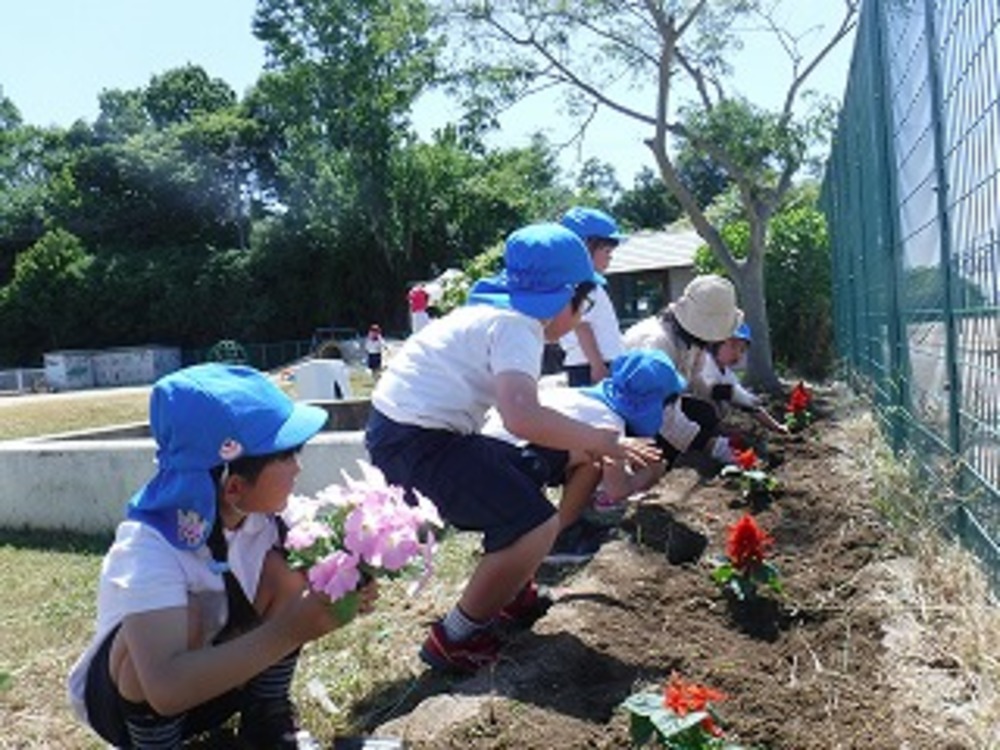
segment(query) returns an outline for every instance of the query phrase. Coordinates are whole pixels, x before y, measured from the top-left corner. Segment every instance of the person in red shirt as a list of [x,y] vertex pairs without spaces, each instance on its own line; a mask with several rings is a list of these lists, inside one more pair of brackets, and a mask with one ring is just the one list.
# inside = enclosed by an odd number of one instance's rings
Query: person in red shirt
[[408,297],[411,325],[411,332],[415,333],[422,329],[429,321],[428,305],[429,307],[430,296],[426,289],[421,285],[417,285],[410,290]]

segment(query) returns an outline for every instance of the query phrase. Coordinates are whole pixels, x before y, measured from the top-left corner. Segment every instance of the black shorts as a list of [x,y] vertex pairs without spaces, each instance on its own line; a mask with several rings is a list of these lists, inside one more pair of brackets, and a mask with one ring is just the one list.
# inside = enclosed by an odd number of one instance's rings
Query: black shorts
[[[95,654],[88,670],[85,691],[85,703],[88,720],[91,726],[105,741],[119,748],[129,748],[130,744],[125,722],[128,714],[151,709],[145,704],[136,704],[123,698],[111,678],[109,661],[111,646],[120,626],[110,632]],[[220,726],[230,717],[239,711],[243,701],[242,690],[233,690],[189,710],[184,716],[183,736],[187,738]]]

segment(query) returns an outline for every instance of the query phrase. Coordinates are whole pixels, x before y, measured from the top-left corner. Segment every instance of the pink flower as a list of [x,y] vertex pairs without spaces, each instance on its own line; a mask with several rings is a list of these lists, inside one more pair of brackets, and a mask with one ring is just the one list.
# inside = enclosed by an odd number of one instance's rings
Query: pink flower
[[282,515],[289,527],[285,542],[289,560],[295,568],[305,570],[312,587],[327,594],[335,600],[356,589],[363,577],[399,573],[409,568],[422,569],[422,575],[413,591],[422,586],[432,572],[432,557],[436,540],[430,528],[444,526],[436,508],[427,498],[415,493],[416,503],[410,506],[403,488],[387,484],[381,472],[364,462],[359,462],[363,479],[357,481],[344,473],[344,486],[332,485],[317,493],[315,499],[297,496],[292,497]]
[[333,533],[327,525],[315,520],[306,520],[290,527],[286,537],[285,545],[288,550],[307,550],[321,540],[329,539]]
[[341,550],[337,550],[331,553],[311,566],[307,574],[312,589],[325,593],[333,602],[356,589],[360,581],[360,575],[357,556]]

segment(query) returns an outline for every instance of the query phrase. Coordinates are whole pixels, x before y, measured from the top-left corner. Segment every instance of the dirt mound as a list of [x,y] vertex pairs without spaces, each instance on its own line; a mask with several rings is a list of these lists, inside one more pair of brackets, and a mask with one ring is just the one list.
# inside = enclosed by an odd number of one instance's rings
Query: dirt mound
[[[631,692],[662,683],[672,671],[725,692],[729,698],[719,706],[728,738],[743,745],[792,750],[858,748],[873,750],[947,746],[920,734],[893,710],[895,689],[887,677],[882,625],[886,612],[872,595],[886,563],[901,556],[870,506],[870,481],[851,454],[866,447],[844,417],[818,401],[819,420],[804,433],[784,438],[753,436],[781,484],[772,502],[755,509],[756,521],[775,538],[773,562],[779,567],[785,591],[746,608],[726,600],[709,576],[716,559],[723,553],[727,528],[749,509],[738,491],[718,479],[703,481],[691,468],[672,471],[653,492],[631,507],[616,534],[589,564],[575,569],[542,570],[541,578],[560,589],[560,600],[532,630],[513,636],[499,665],[468,680],[428,679],[375,734],[405,737],[411,748],[628,748],[630,721],[619,705]],[[694,542],[691,562],[671,564],[666,549],[683,536]]]

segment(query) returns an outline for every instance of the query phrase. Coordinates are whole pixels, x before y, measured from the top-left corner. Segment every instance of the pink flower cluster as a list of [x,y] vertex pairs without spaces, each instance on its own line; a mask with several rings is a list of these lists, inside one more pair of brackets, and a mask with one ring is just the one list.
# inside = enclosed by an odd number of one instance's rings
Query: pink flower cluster
[[420,564],[422,575],[411,588],[411,594],[424,583],[431,573],[435,539],[432,528],[443,526],[436,508],[428,499],[416,493],[416,505],[406,503],[403,488],[387,484],[382,474],[375,468],[359,460],[362,476],[358,481],[344,473],[344,485],[331,485],[313,497],[292,496],[282,516],[289,528],[285,543],[292,566],[306,570],[312,589],[326,593],[333,602],[356,590],[364,577],[398,574]]

